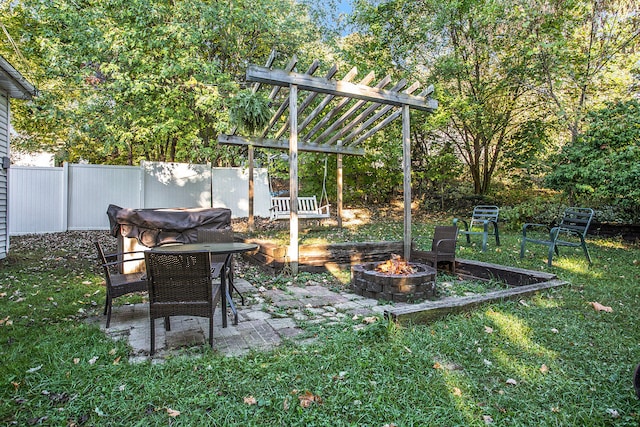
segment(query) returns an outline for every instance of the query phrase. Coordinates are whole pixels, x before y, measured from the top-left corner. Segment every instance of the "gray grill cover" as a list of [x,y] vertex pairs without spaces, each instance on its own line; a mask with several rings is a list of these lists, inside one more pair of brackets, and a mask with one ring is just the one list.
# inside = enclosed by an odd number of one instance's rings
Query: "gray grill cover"
[[136,209],[124,208],[114,205],[109,205],[107,211],[110,224],[110,232],[115,237],[121,236],[125,237],[136,238],[140,244],[149,247],[154,247],[170,243],[193,243],[197,241],[197,229],[226,229],[231,228],[231,210],[226,208],[177,208],[155,209]]

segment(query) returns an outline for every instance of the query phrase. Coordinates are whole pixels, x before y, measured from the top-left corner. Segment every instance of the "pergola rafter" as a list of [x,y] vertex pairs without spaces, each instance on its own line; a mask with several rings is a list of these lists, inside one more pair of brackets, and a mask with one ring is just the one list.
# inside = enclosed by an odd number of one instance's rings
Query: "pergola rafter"
[[[359,74],[354,67],[339,80],[333,80],[339,71],[335,65],[322,77],[313,76],[320,64],[315,60],[304,73],[295,72],[298,61],[295,55],[284,69],[271,69],[274,58],[273,52],[265,67],[250,65],[246,73],[247,82],[254,82],[253,90],[257,91],[261,85],[273,85],[269,98],[273,104],[278,106],[268,123],[257,136],[238,136],[235,128],[229,135],[220,135],[218,140],[220,144],[249,145],[250,183],[249,223],[253,223],[252,197],[253,161],[253,147],[259,147],[289,150],[291,211],[289,257],[293,272],[297,272],[298,240],[297,196],[298,180],[298,151],[338,154],[338,165],[342,164],[341,155],[362,155],[366,153],[360,144],[402,116],[403,126],[403,162],[405,209],[405,231],[404,236],[405,258],[409,258],[411,241],[410,228],[411,219],[410,156],[410,135],[409,108],[430,112],[437,108],[437,102],[430,97],[434,87],[425,88],[419,95],[414,95],[421,85],[416,82],[403,91],[407,84],[406,80],[401,80],[389,89],[384,89],[391,84],[391,78],[387,75],[372,86],[368,86],[375,78],[374,73],[369,73],[357,83],[350,82]],[[341,169],[338,170],[338,218],[340,223],[341,207]],[[302,103],[298,102],[299,92],[308,92],[304,97],[300,96]],[[306,112],[311,106],[315,107],[305,116]],[[282,94],[284,88],[288,88],[288,93]],[[282,138],[288,131],[288,139]]]

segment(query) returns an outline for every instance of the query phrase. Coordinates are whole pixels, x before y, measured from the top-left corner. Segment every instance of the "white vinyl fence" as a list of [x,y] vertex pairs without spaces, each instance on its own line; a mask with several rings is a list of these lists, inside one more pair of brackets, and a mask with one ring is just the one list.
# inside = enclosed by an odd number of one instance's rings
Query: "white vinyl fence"
[[[9,170],[9,201],[8,210],[10,235],[56,232],[71,230],[109,230],[109,223],[106,211],[109,203],[127,208],[158,208],[225,207],[231,209],[233,218],[248,216],[248,170],[241,168],[211,168],[206,165],[197,165],[174,163],[142,162],[140,166],[118,166],[75,164],[66,164],[62,167],[30,167],[12,166]],[[266,169],[254,169],[254,215],[269,217],[270,195]]]

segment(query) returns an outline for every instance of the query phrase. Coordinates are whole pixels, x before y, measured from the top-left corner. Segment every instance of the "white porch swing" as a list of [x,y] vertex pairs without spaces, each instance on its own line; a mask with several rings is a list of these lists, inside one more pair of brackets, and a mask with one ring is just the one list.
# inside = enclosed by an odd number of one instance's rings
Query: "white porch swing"
[[[311,196],[298,196],[298,219],[325,219],[330,217],[330,206],[326,190],[327,168],[327,157],[325,157],[324,164],[324,169],[322,191],[320,198],[321,205],[318,205],[318,201],[315,195]],[[290,219],[290,214],[291,206],[290,197],[286,196],[273,196],[273,188],[270,188],[271,192],[270,220],[275,220]],[[269,183],[271,187],[271,179]]]

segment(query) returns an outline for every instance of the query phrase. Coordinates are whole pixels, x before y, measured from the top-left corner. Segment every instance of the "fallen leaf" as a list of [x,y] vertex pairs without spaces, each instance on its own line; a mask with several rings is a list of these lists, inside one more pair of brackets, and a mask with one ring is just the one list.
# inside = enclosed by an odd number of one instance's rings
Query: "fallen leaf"
[[248,405],[255,405],[257,404],[257,400],[252,396],[247,396],[243,398],[244,403]]
[[492,424],[494,421],[492,417],[488,415],[483,415],[483,419],[485,424]]
[[287,411],[289,408],[289,402],[288,398],[286,398],[283,403],[283,410]]
[[462,396],[462,391],[458,387],[454,387],[453,391],[453,395],[458,397]]
[[408,353],[412,354],[412,350],[406,346],[404,346],[404,348]]
[[548,373],[549,369],[546,364],[542,364],[540,368],[540,372],[544,374],[547,373]]
[[433,366],[434,369],[440,369],[444,368],[442,366],[439,362],[435,362]]
[[513,379],[510,378],[505,381],[507,384],[514,385],[514,386],[517,385],[517,381]]
[[33,373],[39,371],[42,367],[42,365],[38,365],[38,366],[31,368],[26,371],[28,373]]
[[79,364],[80,360],[80,358],[74,358],[73,361],[74,364]]
[[89,360],[88,363],[91,365],[95,364],[95,362],[100,358],[97,356],[95,356]]
[[109,355],[115,355],[117,351],[116,348],[112,348],[109,352]]
[[121,356],[119,356],[113,361],[113,365],[118,365],[121,359]]
[[613,312],[612,308],[608,306],[605,306],[597,302],[590,302],[590,303],[596,311]]
[[524,300],[520,300],[519,303],[524,306],[527,307],[529,307],[529,304]]
[[298,396],[300,402],[300,406],[304,408],[306,408],[310,407],[314,403],[318,404],[322,404],[322,399],[318,396],[313,395],[313,394],[308,391],[306,391],[304,395]]
[[484,327],[485,333],[492,334],[494,332],[493,328],[489,327],[490,326],[486,326]]
[[371,316],[363,318],[363,323],[371,324],[376,322],[377,320],[377,318],[373,316]]
[[167,412],[167,414],[171,417],[176,417],[180,415],[180,411],[174,410],[170,408],[166,408]]
[[556,334],[559,333],[559,330],[555,328],[551,328],[551,332],[556,333]]

